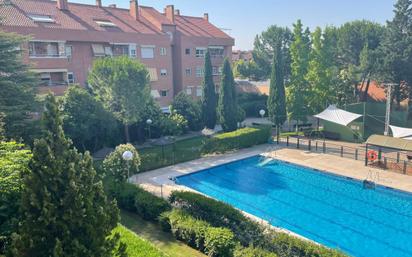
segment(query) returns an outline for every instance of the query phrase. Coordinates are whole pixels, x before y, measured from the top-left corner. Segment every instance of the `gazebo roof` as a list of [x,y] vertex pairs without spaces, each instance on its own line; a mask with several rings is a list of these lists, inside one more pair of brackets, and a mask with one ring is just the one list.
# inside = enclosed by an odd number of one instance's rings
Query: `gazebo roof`
[[396,138],[387,136],[379,135],[371,135],[367,140],[367,144],[381,147],[394,149],[399,150],[408,151],[412,151],[412,141],[400,138]]

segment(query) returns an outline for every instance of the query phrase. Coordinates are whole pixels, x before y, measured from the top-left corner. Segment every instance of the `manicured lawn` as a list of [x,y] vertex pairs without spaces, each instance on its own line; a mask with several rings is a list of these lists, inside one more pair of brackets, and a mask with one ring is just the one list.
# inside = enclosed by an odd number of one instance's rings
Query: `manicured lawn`
[[121,223],[129,229],[136,233],[139,236],[149,241],[168,256],[173,257],[205,257],[205,255],[188,246],[181,242],[176,240],[171,233],[163,232],[159,225],[151,222],[145,221],[138,216],[131,213],[121,210]]
[[119,233],[121,237],[120,236],[120,241],[127,245],[126,251],[129,257],[164,257],[168,256],[155,247],[153,244],[138,236],[130,230],[123,226],[119,224],[113,231],[113,233]]
[[157,146],[148,148],[138,149],[142,162],[140,168],[141,171],[145,171],[171,165],[182,162],[193,160],[201,157],[202,152],[202,146],[206,137],[195,137],[176,142],[176,143],[163,146]]

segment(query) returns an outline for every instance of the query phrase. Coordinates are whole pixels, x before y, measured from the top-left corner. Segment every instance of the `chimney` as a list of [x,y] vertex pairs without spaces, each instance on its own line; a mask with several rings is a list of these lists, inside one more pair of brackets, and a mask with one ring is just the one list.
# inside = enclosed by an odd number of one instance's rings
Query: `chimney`
[[175,15],[179,15],[180,17],[180,10],[178,9],[175,10]]
[[68,4],[67,0],[57,0],[57,8],[61,10],[68,10]]
[[102,3],[101,0],[96,0],[96,6],[101,7],[102,7]]
[[115,4],[109,4],[108,7],[112,8],[116,8],[118,6]]
[[204,13],[204,17],[203,18],[207,21],[209,21],[209,14],[208,13]]
[[167,5],[164,11],[167,18],[168,19],[173,23],[175,23],[174,10],[174,6],[172,5]]
[[130,7],[129,12],[132,17],[136,20],[140,19],[139,18],[139,8],[137,0],[130,0]]

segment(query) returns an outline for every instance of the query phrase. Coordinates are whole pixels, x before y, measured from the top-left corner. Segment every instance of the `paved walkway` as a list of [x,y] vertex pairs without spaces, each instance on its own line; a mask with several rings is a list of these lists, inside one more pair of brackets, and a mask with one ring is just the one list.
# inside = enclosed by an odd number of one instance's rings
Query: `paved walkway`
[[179,189],[182,190],[188,190],[188,188],[180,185],[176,185],[170,178],[194,172],[215,166],[260,154],[265,153],[275,158],[340,175],[362,180],[373,177],[377,179],[377,183],[381,185],[406,191],[412,192],[412,176],[408,176],[378,169],[364,166],[363,162],[349,159],[327,154],[308,152],[300,149],[280,148],[278,150],[268,153],[269,150],[277,146],[271,145],[260,145],[230,153],[219,155],[210,156],[195,160],[135,175],[130,179],[135,183],[140,185],[155,194],[163,197],[167,197],[171,191]]

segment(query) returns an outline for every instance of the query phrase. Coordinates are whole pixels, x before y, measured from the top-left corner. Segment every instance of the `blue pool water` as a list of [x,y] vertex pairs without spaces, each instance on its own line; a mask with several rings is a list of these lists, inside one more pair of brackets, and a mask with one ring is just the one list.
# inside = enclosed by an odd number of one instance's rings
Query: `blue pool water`
[[253,157],[177,178],[177,182],[217,199],[228,203],[242,210],[269,221],[272,225],[284,228],[327,246],[341,250],[352,256],[379,257],[386,256],[395,257],[412,256],[412,195],[378,186],[375,190],[363,189],[361,181],[354,180],[279,161],[271,161],[263,167],[259,167],[260,157]]

